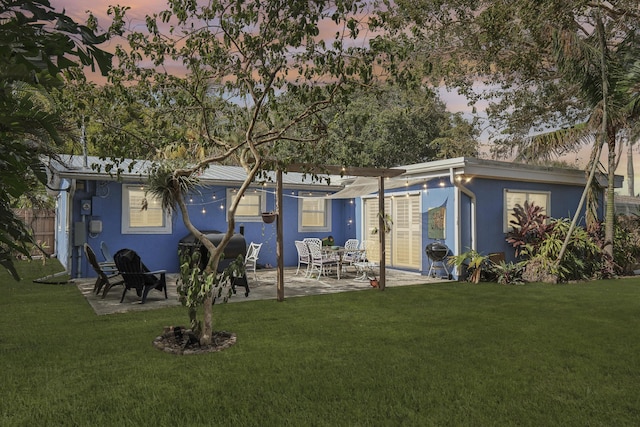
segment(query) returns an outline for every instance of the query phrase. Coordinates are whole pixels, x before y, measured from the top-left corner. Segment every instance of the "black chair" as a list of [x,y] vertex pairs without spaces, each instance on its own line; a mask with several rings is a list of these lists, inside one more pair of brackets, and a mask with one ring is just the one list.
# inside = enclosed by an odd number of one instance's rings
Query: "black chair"
[[102,263],[98,262],[94,250],[85,242],[84,247],[85,255],[89,263],[94,269],[98,276],[94,286],[94,292],[98,295],[103,287],[104,287],[102,298],[106,296],[109,290],[114,286],[123,284],[124,280],[114,265]]
[[151,271],[145,266],[140,257],[136,252],[130,249],[120,249],[114,256],[114,260],[117,267],[124,280],[125,288],[120,302],[123,302],[127,290],[131,289],[135,289],[138,296],[142,298],[141,303],[145,303],[149,292],[153,289],[164,291],[165,299],[167,299],[166,270]]

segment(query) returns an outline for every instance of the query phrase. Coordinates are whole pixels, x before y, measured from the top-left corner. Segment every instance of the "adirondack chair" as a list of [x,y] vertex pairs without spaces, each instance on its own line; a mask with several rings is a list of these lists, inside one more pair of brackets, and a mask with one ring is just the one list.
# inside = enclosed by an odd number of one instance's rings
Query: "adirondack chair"
[[98,275],[97,279],[94,285],[94,292],[98,295],[104,286],[102,297],[104,299],[109,290],[114,286],[123,284],[124,280],[115,267],[115,265],[106,265],[98,262],[95,253],[91,247],[91,246],[85,243],[84,248],[85,255],[89,263]]
[[126,292],[130,289],[135,289],[138,296],[141,297],[141,304],[145,303],[149,292],[153,289],[164,291],[165,299],[167,299],[166,270],[150,271],[141,260],[140,256],[134,251],[130,249],[120,249],[114,256],[114,260],[118,269],[124,280],[125,288],[120,302],[123,303]]

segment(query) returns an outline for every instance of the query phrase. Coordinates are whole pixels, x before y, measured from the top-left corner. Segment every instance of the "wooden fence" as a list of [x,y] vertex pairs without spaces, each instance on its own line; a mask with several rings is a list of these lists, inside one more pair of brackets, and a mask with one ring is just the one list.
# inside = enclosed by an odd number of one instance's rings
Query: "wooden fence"
[[[15,214],[22,219],[27,226],[33,233],[35,241],[39,243],[43,248],[45,252],[49,255],[53,254],[55,250],[55,211],[52,209],[43,210],[23,209],[14,209]],[[36,249],[32,250],[32,255],[37,257],[42,255],[40,251]]]

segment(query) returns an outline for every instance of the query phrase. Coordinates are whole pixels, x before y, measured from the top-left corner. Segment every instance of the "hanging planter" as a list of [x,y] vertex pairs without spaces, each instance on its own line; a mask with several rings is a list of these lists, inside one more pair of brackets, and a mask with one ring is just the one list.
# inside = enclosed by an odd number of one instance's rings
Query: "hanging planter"
[[263,212],[262,214],[262,218],[264,223],[273,223],[275,220],[277,216],[277,213],[273,212]]

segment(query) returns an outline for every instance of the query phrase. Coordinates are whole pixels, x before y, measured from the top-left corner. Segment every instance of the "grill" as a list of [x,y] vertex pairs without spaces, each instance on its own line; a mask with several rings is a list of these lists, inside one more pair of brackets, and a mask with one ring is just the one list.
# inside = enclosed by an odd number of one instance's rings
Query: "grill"
[[428,275],[432,277],[436,277],[437,270],[445,273],[445,275],[440,277],[451,279],[452,277],[446,265],[445,261],[449,253],[449,248],[444,244],[440,242],[432,242],[426,246],[425,251],[430,261],[430,266],[429,270]]
[[[224,256],[220,259],[217,271],[220,273],[226,268],[240,255],[245,256],[247,248],[245,239],[243,234],[234,234],[224,250]],[[200,259],[198,265],[202,271],[205,267],[209,259],[209,254],[206,248],[190,233],[179,241],[178,246],[178,251],[180,258],[184,255],[192,256],[195,251],[200,251]],[[217,246],[224,237],[224,233],[216,230],[208,230],[202,232],[210,242]],[[249,288],[246,275],[242,277],[234,278],[232,284],[233,291],[235,294],[235,286],[243,286],[245,289],[245,296],[249,295]]]

